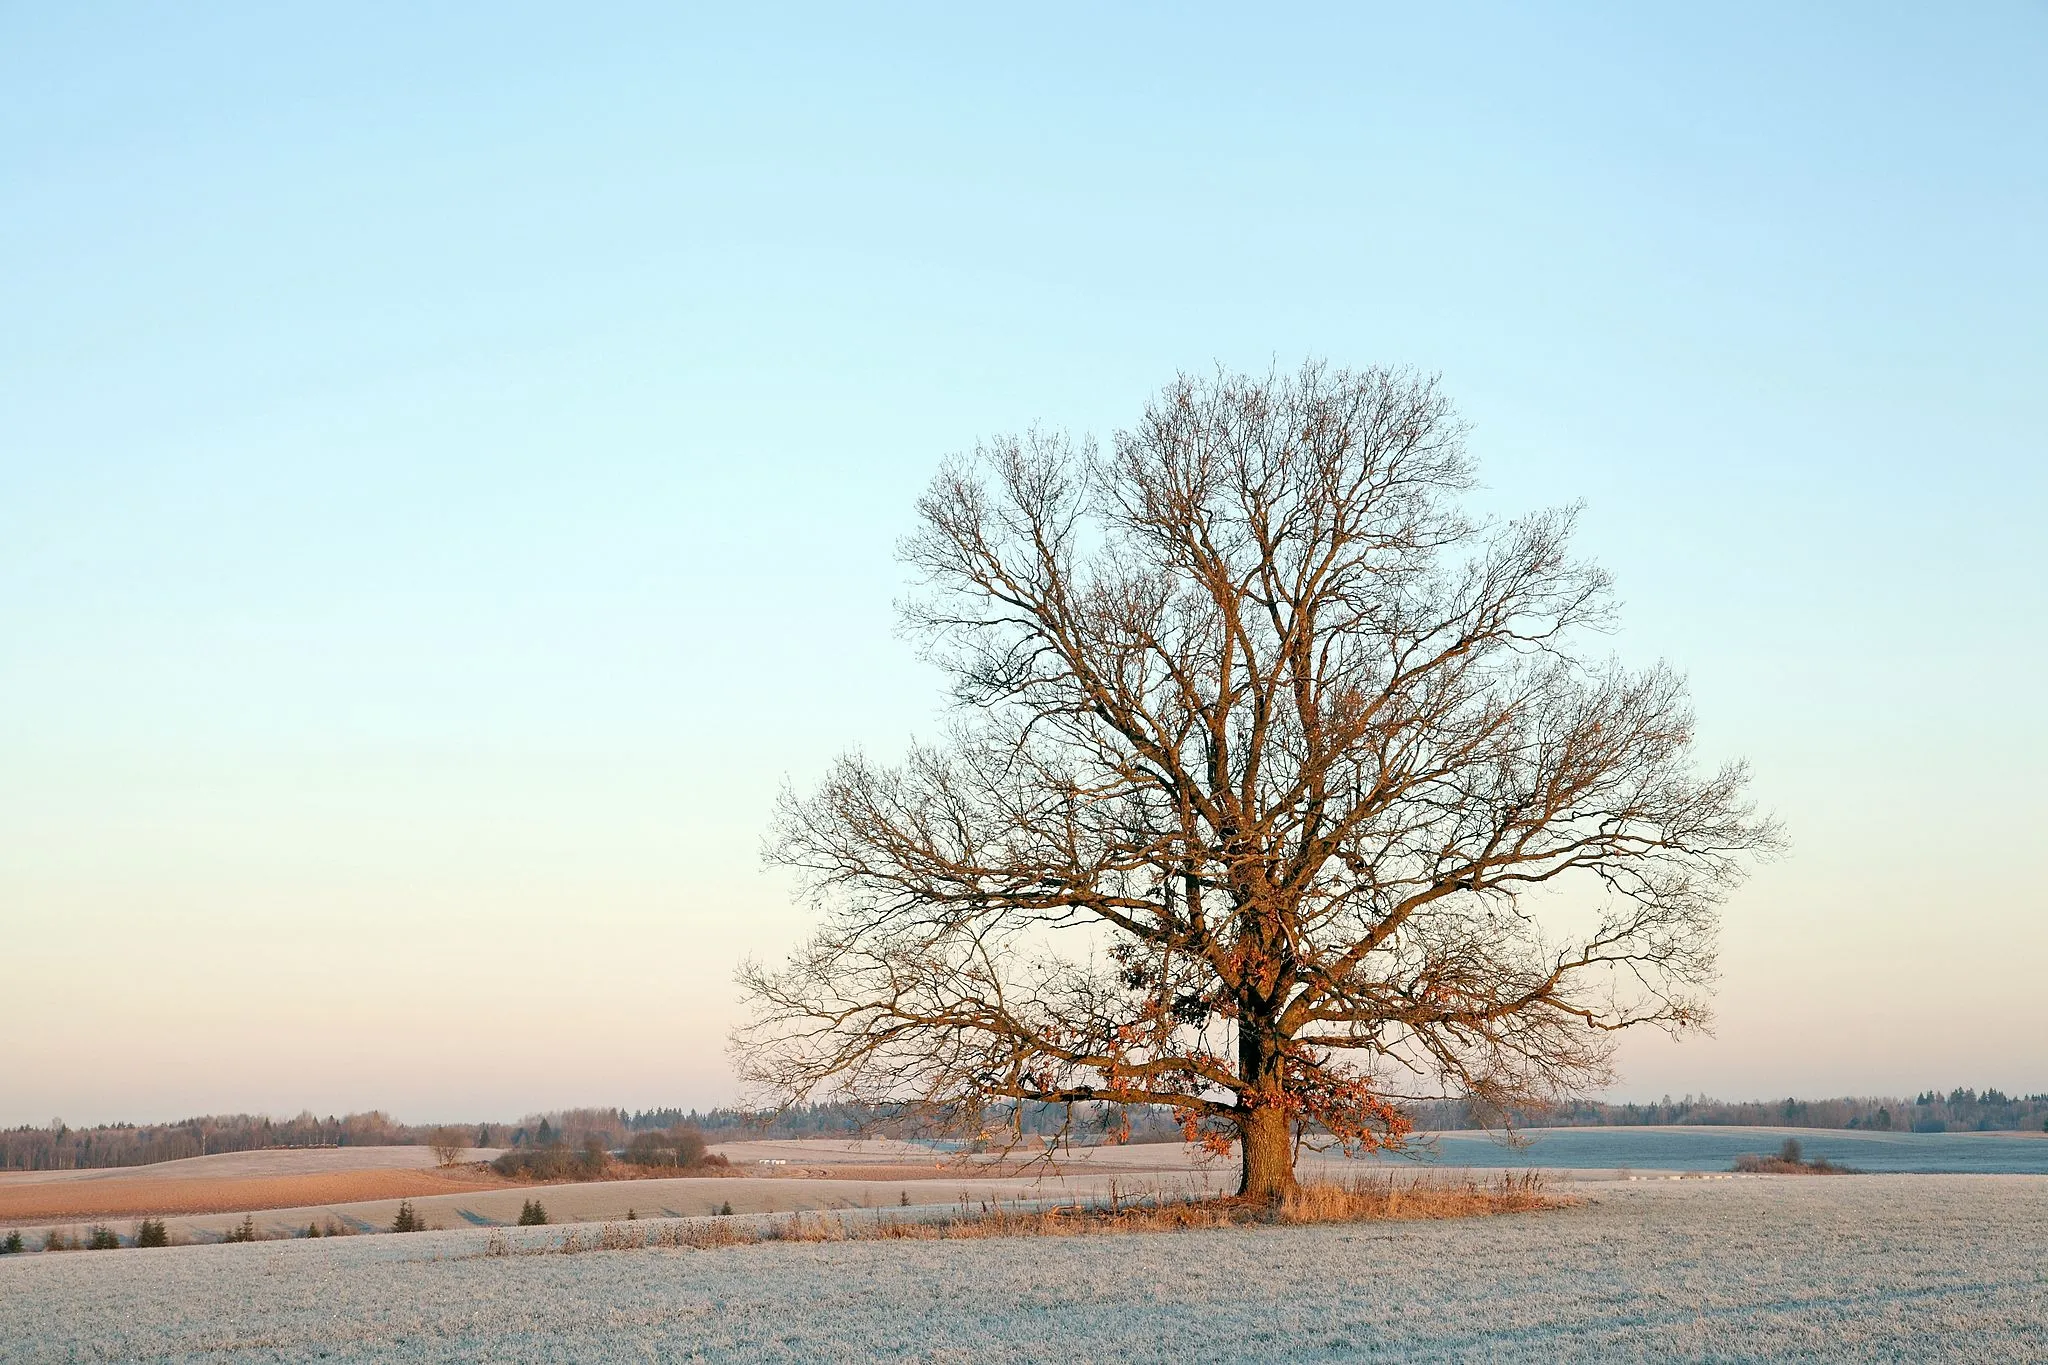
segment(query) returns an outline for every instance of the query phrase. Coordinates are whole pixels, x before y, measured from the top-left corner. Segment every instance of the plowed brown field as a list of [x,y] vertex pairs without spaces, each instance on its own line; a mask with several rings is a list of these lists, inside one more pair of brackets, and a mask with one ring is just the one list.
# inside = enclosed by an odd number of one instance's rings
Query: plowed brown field
[[36,1221],[74,1222],[86,1219],[176,1214],[226,1213],[451,1194],[503,1187],[506,1182],[465,1170],[445,1175],[432,1170],[374,1169],[206,1179],[144,1175],[87,1180],[0,1184],[0,1224]]

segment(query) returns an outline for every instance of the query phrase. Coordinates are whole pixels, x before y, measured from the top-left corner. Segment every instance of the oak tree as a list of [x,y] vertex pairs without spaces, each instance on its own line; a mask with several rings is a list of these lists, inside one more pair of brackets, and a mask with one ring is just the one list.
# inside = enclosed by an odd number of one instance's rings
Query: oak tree
[[1032,1102],[1168,1105],[1193,1139],[1239,1148],[1242,1196],[1281,1198],[1303,1134],[1365,1148],[1400,1144],[1409,1127],[1402,1101],[1451,1094],[1492,1115],[1578,1093],[1603,1080],[1617,1030],[1699,1027],[1713,970],[1717,905],[1776,832],[1747,802],[1741,764],[1700,770],[1684,681],[1666,666],[1627,669],[1588,648],[1613,615],[1608,577],[1570,551],[1574,507],[1496,521],[1466,510],[1474,475],[1462,425],[1435,380],[1395,370],[1341,371],[1312,363],[1293,375],[1179,377],[1107,449],[1048,430],[992,441],[946,464],[918,505],[918,528],[900,547],[922,588],[901,610],[905,627],[954,684],[955,720],[893,765],[845,755],[810,795],[784,794],[767,857],[799,873],[823,925],[784,965],[742,968],[756,1014],[734,1037],[742,1073],[781,1098],[907,1103],[970,1122]]

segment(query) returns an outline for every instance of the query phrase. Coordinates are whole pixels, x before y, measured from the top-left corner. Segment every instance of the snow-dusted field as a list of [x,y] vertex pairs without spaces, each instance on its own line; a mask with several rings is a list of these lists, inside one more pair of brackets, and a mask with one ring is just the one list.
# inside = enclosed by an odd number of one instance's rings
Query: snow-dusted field
[[[866,1361],[1707,1359],[2032,1360],[2048,1358],[2048,1176],[1872,1176],[1584,1185],[1584,1206],[1537,1215],[1461,1221],[949,1242],[788,1243],[709,1251],[643,1250],[483,1257],[487,1231],[0,1258],[0,1360]],[[533,1247],[559,1245],[569,1228],[515,1233]]]

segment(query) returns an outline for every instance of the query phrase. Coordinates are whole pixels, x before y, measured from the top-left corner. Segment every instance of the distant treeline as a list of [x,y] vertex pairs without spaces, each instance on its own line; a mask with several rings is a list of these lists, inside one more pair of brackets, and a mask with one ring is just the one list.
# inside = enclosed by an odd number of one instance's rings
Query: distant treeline
[[[1544,1112],[1514,1114],[1518,1127],[1720,1125],[1919,1132],[2048,1130],[2048,1094],[2010,1095],[1995,1089],[1928,1091],[1912,1096],[1733,1102],[1690,1096],[1645,1103],[1576,1102]],[[308,1113],[282,1121],[259,1115],[213,1115],[151,1125],[116,1124],[74,1129],[63,1124],[0,1130],[0,1171],[125,1167],[205,1155],[273,1148],[429,1144],[450,1130],[435,1125],[405,1125],[374,1111],[324,1119]],[[910,1111],[844,1104],[816,1104],[766,1114],[737,1108],[678,1109],[581,1108],[529,1115],[518,1122],[454,1126],[474,1147],[599,1149],[623,1153],[638,1135],[694,1128],[713,1143],[751,1137],[782,1138],[865,1135],[916,1139],[960,1137],[958,1129]],[[1005,1112],[989,1116],[991,1129],[1020,1125],[1026,1134],[1064,1133],[1075,1141],[1169,1142],[1182,1140],[1181,1128],[1168,1111],[1147,1107],[1027,1105],[1019,1121]],[[1484,1126],[1463,1101],[1443,1101],[1408,1106],[1418,1129],[1441,1130]]]
[[26,1127],[0,1131],[0,1170],[82,1169],[133,1166],[206,1155],[273,1148],[384,1145],[424,1142],[428,1130],[397,1124],[381,1111],[322,1118],[307,1113],[285,1121],[259,1115],[213,1115],[151,1125],[116,1124],[74,1129],[56,1121],[44,1128]]
[[[534,1114],[503,1130],[502,1145],[513,1147],[563,1145],[581,1149],[594,1139],[615,1152],[629,1145],[634,1135],[685,1128],[702,1132],[712,1143],[750,1138],[795,1138],[862,1135],[912,1140],[962,1137],[957,1125],[940,1121],[913,1108],[893,1109],[851,1104],[825,1103],[765,1112],[729,1107],[706,1110],[671,1108],[639,1110],[588,1108]],[[1037,1135],[1065,1131],[1078,1140],[1090,1141],[1124,1132],[1125,1113],[1112,1105],[1075,1105],[1071,1111],[1059,1105],[1025,1105],[1022,1130]],[[1181,1128],[1167,1111],[1135,1106],[1129,1112],[1128,1141],[1181,1140]],[[1006,1112],[989,1115],[990,1126],[1008,1126],[1013,1122]]]
[[[1929,1090],[1912,1097],[1854,1097],[1733,1102],[1695,1096],[1642,1103],[1575,1102],[1546,1111],[1513,1114],[1510,1121],[1517,1127],[1711,1125],[1920,1132],[2048,1130],[2048,1093],[2013,1096],[1994,1088],[1981,1091],[1959,1088],[1944,1092]],[[577,1115],[609,1115],[621,1145],[629,1133],[689,1125],[702,1131],[714,1142],[745,1136],[796,1138],[860,1133],[913,1139],[959,1135],[949,1128],[918,1117],[913,1111],[893,1112],[846,1104],[819,1104],[764,1115],[738,1109],[615,1111],[571,1111]],[[1131,1142],[1181,1141],[1182,1129],[1169,1111],[1153,1107],[1075,1106],[1071,1117],[1061,1105],[1026,1105],[1020,1126],[1026,1133],[1049,1134],[1064,1131],[1079,1142],[1111,1138]],[[1418,1130],[1488,1127],[1466,1102],[1453,1100],[1408,1105]],[[1008,1114],[990,1115],[991,1127],[1010,1127]],[[556,1115],[557,1129],[568,1115]]]
[[[1611,1104],[1584,1100],[1543,1112],[1513,1115],[1515,1125],[1528,1127],[1714,1125],[1919,1132],[2048,1130],[2048,1094],[2009,1095],[1995,1088],[1980,1091],[1959,1088],[1946,1092],[1929,1090],[1912,1097],[1847,1097],[1830,1099],[1730,1102],[1704,1097],[1664,1098],[1656,1102]],[[1446,1129],[1482,1126],[1463,1102],[1451,1101],[1412,1108],[1419,1128]]]

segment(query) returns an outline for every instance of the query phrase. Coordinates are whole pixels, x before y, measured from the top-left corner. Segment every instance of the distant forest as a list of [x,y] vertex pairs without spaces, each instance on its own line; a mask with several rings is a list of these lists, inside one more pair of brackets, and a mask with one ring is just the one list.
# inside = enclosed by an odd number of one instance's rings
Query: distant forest
[[[2009,1095],[1995,1088],[1980,1091],[1959,1088],[1946,1092],[1928,1090],[1910,1099],[1886,1097],[1731,1102],[1693,1096],[1642,1103],[1573,1102],[1545,1112],[1514,1115],[1514,1125],[1525,1127],[1713,1125],[1921,1132],[2048,1130],[2048,1094]],[[1417,1126],[1435,1129],[1477,1126],[1461,1102],[1416,1107]]]
[[[1514,1127],[1719,1125],[1916,1132],[2048,1131],[2048,1092],[2017,1097],[1994,1088],[1980,1091],[1959,1088],[1947,1092],[1927,1091],[1911,1098],[1884,1097],[1732,1102],[1694,1096],[1643,1103],[1574,1102],[1548,1111],[1512,1114]],[[618,1112],[621,1126],[634,1131],[688,1124],[716,1137],[738,1134],[796,1137],[871,1132],[904,1137],[928,1136],[928,1129],[912,1120],[846,1104],[799,1107],[769,1118],[735,1109]],[[1409,1105],[1416,1127],[1426,1131],[1485,1127],[1462,1100]],[[1181,1126],[1164,1110],[1135,1107],[1128,1111],[1130,1130],[1122,1141],[1183,1141]],[[1124,1116],[1112,1107],[1077,1106],[1069,1132],[1080,1140],[1099,1139],[1119,1130]],[[1022,1126],[1029,1133],[1057,1133],[1068,1120],[1061,1106],[1028,1106]]]
[[[1729,1102],[1691,1096],[1646,1103],[1575,1102],[1549,1111],[1512,1115],[1515,1127],[1723,1125],[1915,1132],[2048,1131],[2048,1093],[2017,1096],[1996,1089],[1926,1091],[1914,1097]],[[0,1169],[17,1171],[135,1166],[204,1155],[274,1148],[426,1144],[449,1126],[400,1124],[381,1112],[322,1118],[307,1113],[285,1121],[258,1115],[215,1115],[151,1125],[115,1124],[73,1129],[63,1124],[0,1130]],[[912,1114],[823,1103],[764,1114],[729,1107],[710,1110],[583,1108],[529,1115],[517,1123],[453,1124],[474,1147],[585,1147],[593,1137],[609,1149],[623,1149],[634,1134],[693,1126],[714,1142],[750,1137],[789,1138],[864,1134],[926,1140],[944,1135]],[[1162,1109],[1077,1106],[1071,1116],[1060,1106],[1027,1106],[1020,1125],[1027,1134],[1067,1133],[1076,1141],[1170,1142],[1183,1140],[1180,1126]],[[1482,1126],[1461,1101],[1410,1106],[1418,1129],[1437,1130]]]
[[285,1121],[258,1115],[213,1115],[151,1125],[115,1124],[73,1129],[56,1120],[49,1127],[0,1130],[0,1170],[82,1169],[142,1165],[197,1156],[272,1148],[409,1144],[422,1141],[427,1130],[397,1124],[381,1111],[320,1119],[308,1113]]

